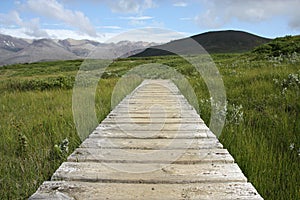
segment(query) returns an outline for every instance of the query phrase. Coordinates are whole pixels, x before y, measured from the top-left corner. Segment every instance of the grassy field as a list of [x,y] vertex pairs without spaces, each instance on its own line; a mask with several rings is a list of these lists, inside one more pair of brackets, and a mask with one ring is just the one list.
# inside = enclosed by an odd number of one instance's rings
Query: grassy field
[[[272,55],[269,47],[264,46],[265,53],[261,49],[249,54],[217,54],[212,56],[223,78],[227,96],[226,122],[220,140],[233,156],[245,174],[265,199],[300,199],[300,55],[295,53]],[[76,74],[83,61],[63,61],[13,65],[0,68],[0,162],[0,199],[26,199],[34,192],[43,181],[48,180],[54,171],[81,142],[76,132],[72,112],[72,89]],[[111,97],[115,86],[121,77],[129,70],[143,64],[160,63],[170,67],[186,77],[197,95],[201,117],[209,124],[210,116],[211,100],[206,86],[198,72],[190,66],[187,62],[176,56],[162,57],[119,59],[112,63],[103,74],[97,88],[96,99],[96,108],[97,116],[100,122],[111,110]],[[116,101],[132,90],[141,80],[137,78],[131,80]],[[151,78],[157,78],[160,70],[151,69],[145,76]],[[89,130],[93,129],[97,124],[91,124]]]

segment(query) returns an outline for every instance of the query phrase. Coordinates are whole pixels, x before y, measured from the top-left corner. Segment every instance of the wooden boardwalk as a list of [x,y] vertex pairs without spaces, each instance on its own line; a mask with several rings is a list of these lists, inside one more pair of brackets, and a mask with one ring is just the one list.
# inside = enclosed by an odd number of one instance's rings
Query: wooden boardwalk
[[211,132],[200,117],[174,84],[168,80],[146,80],[119,104],[81,145],[68,158],[53,175],[50,181],[45,181],[30,199],[131,199],[173,199],[240,199],[255,200],[262,199],[256,190],[243,174],[231,155]]

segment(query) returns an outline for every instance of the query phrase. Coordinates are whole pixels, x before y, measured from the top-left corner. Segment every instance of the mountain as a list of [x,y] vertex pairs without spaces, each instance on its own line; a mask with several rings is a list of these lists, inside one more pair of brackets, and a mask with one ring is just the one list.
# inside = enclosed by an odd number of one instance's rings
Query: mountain
[[22,49],[1,60],[1,63],[5,64],[22,63],[28,63],[40,61],[61,60],[65,60],[78,59],[78,57],[67,50],[62,46],[50,39],[41,39],[39,40],[35,40],[30,44]]
[[208,53],[238,53],[252,50],[254,48],[271,40],[269,39],[257,36],[246,32],[228,30],[230,31],[220,31],[208,32],[177,40],[165,44],[159,45],[154,43],[142,42],[121,41],[117,43],[101,43],[90,40],[76,40],[71,38],[62,40],[47,39],[29,40],[22,39],[0,34],[0,66],[3,65],[19,63],[26,63],[42,61],[57,60],[66,60],[90,58],[107,59],[112,59],[122,57],[126,57],[135,56],[133,57],[168,55],[172,54],[167,50],[176,50],[176,54],[197,54],[205,51],[202,49],[199,50],[199,44],[196,48],[192,48],[192,43],[195,42],[199,43]]
[[89,58],[108,59],[112,59],[125,56],[127,57],[142,51],[148,47],[158,44],[153,43],[143,42],[137,42],[123,41],[116,43],[100,43],[95,41],[89,40],[83,40],[67,39],[63,40],[45,39],[29,40],[21,39],[5,35],[0,34],[0,66],[5,65],[19,63],[27,63],[43,61],[58,60],[68,60]]
[[98,46],[102,45],[101,44],[101,43],[89,40],[76,40],[72,39],[68,38],[70,39],[60,40],[59,39],[58,43],[63,46],[69,51],[76,55],[76,56],[83,57],[87,57],[92,50]]
[[2,60],[8,57],[12,54],[21,50],[29,45],[29,43],[24,40],[16,38],[6,35],[1,35],[0,33],[0,60]]
[[194,41],[201,45],[208,53],[239,53],[249,51],[258,46],[265,43],[269,42],[271,39],[261,37],[256,35],[241,31],[228,30],[226,31],[216,31],[208,32],[181,39],[172,41],[168,43],[161,45],[155,46],[148,48],[142,52],[134,55],[132,57],[160,56],[163,55],[170,55],[174,54],[169,51],[175,49],[177,54],[196,54],[205,52],[198,47],[192,48]]

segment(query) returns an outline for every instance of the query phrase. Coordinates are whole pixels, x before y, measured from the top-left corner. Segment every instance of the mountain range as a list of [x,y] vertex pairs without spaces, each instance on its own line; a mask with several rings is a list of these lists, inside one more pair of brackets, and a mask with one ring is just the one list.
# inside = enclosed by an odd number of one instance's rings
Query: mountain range
[[170,51],[175,49],[178,54],[192,54],[201,53],[198,48],[193,49],[190,43],[192,41],[197,42],[205,53],[204,49],[209,53],[239,53],[251,50],[260,45],[269,42],[270,39],[261,37],[256,35],[245,32],[228,30],[229,31],[220,31],[208,32],[177,40],[172,41],[168,43],[160,45],[156,43],[142,42],[121,41],[117,43],[102,43],[90,40],[84,40],[66,39],[62,40],[50,39],[44,39],[30,40],[18,38],[6,35],[0,34],[0,66],[5,65],[19,63],[27,63],[43,61],[58,60],[68,60],[89,58],[112,59],[122,57],[131,57],[158,56],[175,54]]
[[65,40],[45,39],[30,40],[18,38],[7,35],[0,34],[0,66],[5,65],[19,63],[27,63],[43,61],[60,60],[69,60],[89,58],[110,59],[121,57],[127,57],[142,51],[148,47],[155,45],[158,43],[141,42],[121,41],[117,43],[100,43],[95,41],[87,40],[63,39]]

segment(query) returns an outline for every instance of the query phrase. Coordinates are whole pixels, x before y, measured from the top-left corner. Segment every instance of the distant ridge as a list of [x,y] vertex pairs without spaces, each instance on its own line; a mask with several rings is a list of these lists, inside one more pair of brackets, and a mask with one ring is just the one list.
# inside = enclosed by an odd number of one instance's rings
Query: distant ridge
[[163,56],[161,55],[172,55],[173,53],[161,49],[176,49],[181,54],[196,54],[202,52],[195,52],[190,46],[188,42],[191,38],[197,42],[209,53],[240,53],[249,51],[258,46],[266,43],[270,41],[271,39],[266,38],[255,35],[247,32],[231,30],[224,31],[215,31],[207,32],[186,38],[175,40],[165,44],[152,47],[146,49],[142,52],[134,55],[131,57]]
[[69,60],[90,58],[105,59],[112,59],[124,56],[129,56],[142,51],[148,47],[158,44],[155,43],[144,42],[142,41],[136,42],[126,41],[122,41],[115,43],[100,43],[95,41],[89,40],[76,40],[71,38],[62,40],[48,39],[25,40],[7,35],[0,34],[0,66],[19,63],[27,63],[44,61],[59,60]]

